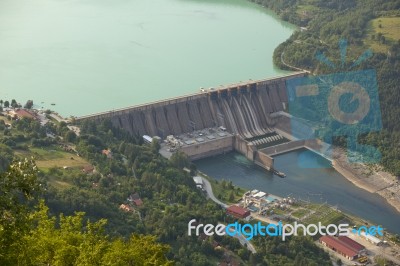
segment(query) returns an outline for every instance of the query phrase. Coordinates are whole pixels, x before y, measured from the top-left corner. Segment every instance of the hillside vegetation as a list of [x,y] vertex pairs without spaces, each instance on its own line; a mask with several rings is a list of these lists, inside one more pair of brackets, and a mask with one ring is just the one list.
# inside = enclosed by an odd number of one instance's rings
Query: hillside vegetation
[[[21,231],[19,226],[9,228],[6,234],[0,235],[0,265],[55,265],[67,261],[64,265],[96,265],[91,262],[97,260],[105,265],[147,265],[141,261],[149,261],[148,265],[161,265],[173,261],[175,265],[214,265],[220,262],[235,262],[246,265],[260,264],[265,265],[330,265],[329,255],[315,245],[312,238],[294,237],[282,243],[279,249],[274,249],[275,237],[265,237],[257,248],[257,253],[253,254],[235,238],[216,236],[206,238],[187,235],[188,222],[194,218],[201,223],[229,223],[237,220],[227,215],[224,210],[206,197],[196,186],[191,176],[181,168],[195,169],[184,154],[178,153],[168,160],[160,156],[158,143],[143,144],[142,138],[133,136],[112,126],[110,121],[86,122],[81,125],[81,135],[76,137],[65,123],[40,125],[37,121],[24,118],[18,120],[6,120],[12,127],[6,127],[0,120],[0,153],[0,163],[6,170],[14,157],[19,160],[32,155],[42,162],[49,160],[51,165],[42,164],[32,175],[32,183],[22,186],[28,189],[39,187],[41,192],[34,195],[35,201],[25,201],[18,197],[9,205],[0,205],[2,214],[11,212],[14,205],[25,209],[22,216],[33,220],[14,219],[30,227]],[[228,193],[231,186],[221,182],[220,195],[227,201],[239,197],[237,188]],[[303,242],[301,255],[291,251],[290,247]],[[141,204],[137,205],[127,200],[133,195],[141,199]],[[152,257],[152,247],[159,262],[151,263]],[[83,165],[65,165],[78,159]],[[45,204],[37,205],[38,199],[43,199]],[[108,156],[104,154],[105,150],[112,151]],[[88,246],[92,248],[93,255],[87,250]],[[11,178],[0,180],[4,184]],[[87,239],[96,239],[94,244]],[[7,172],[0,177],[10,176]],[[142,243],[144,247],[136,247]],[[87,230],[94,227],[94,231]]]
[[[280,45],[274,52],[274,63],[283,68],[289,68],[281,62],[282,53],[287,64],[311,71],[315,75],[348,71],[355,60],[368,49],[373,48],[373,56],[350,70],[376,69],[377,75],[381,112],[382,114],[383,130],[359,136],[359,142],[377,147],[382,154],[382,164],[386,170],[400,177],[400,125],[399,121],[400,113],[400,43],[399,29],[400,13],[400,1],[392,0],[255,0],[255,2],[272,9],[283,19],[302,27],[302,31],[297,31],[285,42]],[[338,44],[340,39],[347,39],[348,45],[346,63],[341,68],[341,58]],[[316,59],[317,53],[324,53],[329,60],[339,67],[333,70]],[[339,138],[337,144],[344,145],[345,141]]]

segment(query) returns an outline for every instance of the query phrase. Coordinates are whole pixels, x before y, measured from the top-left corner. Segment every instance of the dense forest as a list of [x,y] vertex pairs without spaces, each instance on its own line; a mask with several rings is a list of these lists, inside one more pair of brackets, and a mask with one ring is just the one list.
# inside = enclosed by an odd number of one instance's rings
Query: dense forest
[[[165,255],[169,248],[165,245],[156,243],[155,237],[138,235],[132,235],[126,240],[120,237],[111,238],[104,233],[104,226],[107,220],[101,219],[93,223],[89,221],[84,222],[84,213],[77,212],[69,217],[61,214],[57,217],[49,216],[48,208],[43,201],[38,202],[39,195],[44,192],[37,178],[37,167],[32,160],[25,159],[11,164],[8,171],[0,175],[2,187],[0,194],[0,265],[172,265],[172,262],[167,260]],[[33,209],[28,206],[35,206]]]
[[[382,116],[383,130],[379,132],[372,132],[359,136],[359,142],[377,147],[382,155],[382,165],[389,171],[396,175],[400,176],[400,74],[400,2],[395,0],[263,0],[255,0],[255,2],[273,10],[283,19],[297,25],[302,28],[294,33],[288,40],[280,45],[274,52],[274,63],[284,69],[290,69],[282,61],[291,66],[311,71],[315,75],[367,69],[376,69],[379,93],[380,105]],[[338,44],[340,39],[346,39],[348,43],[347,60],[342,67],[340,51]],[[368,49],[372,48],[373,55],[357,67],[351,68],[352,64]],[[328,59],[338,67],[332,69],[316,59],[321,52],[325,54]],[[346,143],[342,139],[338,139],[338,144]],[[384,34],[389,32],[393,34]]]

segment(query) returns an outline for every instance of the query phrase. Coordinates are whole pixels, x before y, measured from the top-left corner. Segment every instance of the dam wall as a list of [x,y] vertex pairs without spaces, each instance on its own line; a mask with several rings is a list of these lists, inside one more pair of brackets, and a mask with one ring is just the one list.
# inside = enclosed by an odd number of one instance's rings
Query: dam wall
[[234,149],[245,156],[248,159],[252,161],[254,160],[254,153],[256,149],[257,148],[253,145],[249,145],[249,143],[243,139],[241,138],[236,137],[234,140]]
[[305,148],[306,142],[305,140],[295,140],[297,141],[293,141],[285,143],[270,147],[265,148],[258,151],[260,153],[262,153],[269,156],[273,156],[292,151],[303,148]]
[[271,170],[274,166],[274,158],[262,152],[258,151],[255,153],[254,160],[255,164],[256,164],[268,170]]
[[[177,135],[212,127],[224,127],[229,132],[244,139],[265,134],[274,131],[275,119],[269,115],[276,112],[283,111],[288,102],[285,81],[295,77],[303,76],[306,74],[302,72],[275,78],[239,83],[213,89],[211,88],[194,94],[116,110],[79,117],[74,120],[78,121],[110,119],[115,127],[122,128],[134,135],[145,135],[165,137],[169,135]],[[234,148],[238,147],[240,151],[244,151],[242,144],[234,142]]]

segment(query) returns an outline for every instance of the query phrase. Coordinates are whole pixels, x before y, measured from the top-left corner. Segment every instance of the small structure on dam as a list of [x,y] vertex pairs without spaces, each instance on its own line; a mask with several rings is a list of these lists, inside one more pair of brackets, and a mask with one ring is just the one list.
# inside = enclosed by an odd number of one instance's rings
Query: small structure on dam
[[110,119],[114,126],[124,129],[133,135],[140,135],[159,136],[165,144],[161,152],[166,157],[177,150],[183,151],[193,160],[215,155],[235,150],[243,154],[249,159],[269,170],[273,170],[273,159],[268,153],[262,153],[263,149],[290,141],[277,129],[282,120],[278,114],[287,108],[288,100],[285,83],[287,79],[307,75],[303,72],[275,78],[244,82],[214,89],[204,89],[194,94],[116,110],[76,118],[77,123],[88,119],[95,120]]

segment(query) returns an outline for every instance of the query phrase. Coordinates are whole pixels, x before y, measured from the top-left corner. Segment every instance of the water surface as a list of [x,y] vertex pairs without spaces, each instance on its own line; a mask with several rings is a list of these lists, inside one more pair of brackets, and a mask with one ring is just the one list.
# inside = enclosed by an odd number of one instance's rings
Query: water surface
[[[331,205],[336,205],[340,210],[363,218],[383,227],[392,232],[400,234],[400,214],[392,207],[379,195],[370,193],[357,187],[332,168],[319,168],[311,169],[301,168],[298,163],[301,150],[280,155],[275,157],[275,167],[279,170],[285,172],[287,176],[286,178],[280,178],[270,173],[255,165],[243,156],[235,152],[224,155],[203,159],[195,162],[201,171],[219,180],[231,180],[234,184],[247,189],[256,189],[260,190],[283,197],[292,196],[306,200],[319,203],[327,202]],[[326,160],[312,152],[314,158],[309,158],[316,164],[326,165]]]
[[31,99],[41,107],[55,109],[64,115],[82,115],[197,92],[200,88],[274,76],[285,73],[273,67],[272,58],[273,50],[290,36],[295,27],[280,21],[268,11],[245,0],[199,1],[185,0],[19,0],[1,0],[0,5],[0,99],[7,100],[14,98],[23,104],[27,99]]

